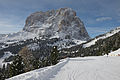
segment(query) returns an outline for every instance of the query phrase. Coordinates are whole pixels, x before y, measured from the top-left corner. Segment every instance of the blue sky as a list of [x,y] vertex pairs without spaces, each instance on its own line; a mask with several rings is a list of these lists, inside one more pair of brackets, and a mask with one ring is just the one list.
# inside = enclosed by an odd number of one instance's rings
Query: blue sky
[[94,37],[100,34],[102,34],[108,31],[117,27],[118,26],[120,26],[120,0],[0,0],[0,34],[15,32],[22,30],[22,27],[23,29],[25,23],[25,19],[32,13],[38,11],[48,11],[46,10],[56,9],[64,7],[69,7],[73,9],[77,12],[77,16],[79,16],[82,21],[83,21],[86,28],[88,32],[91,37]]

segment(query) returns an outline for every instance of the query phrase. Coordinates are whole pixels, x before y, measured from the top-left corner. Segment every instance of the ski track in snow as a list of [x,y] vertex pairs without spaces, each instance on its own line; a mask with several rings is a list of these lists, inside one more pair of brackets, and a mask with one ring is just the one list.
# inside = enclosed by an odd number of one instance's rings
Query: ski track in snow
[[[81,80],[79,79],[84,80],[120,80],[120,70],[119,72],[120,60],[119,62],[120,57],[108,57],[108,59],[105,55],[105,57],[92,58],[92,57],[89,59],[84,58],[82,59],[79,58],[75,59],[70,59],[68,63],[63,67],[61,69],[55,77],[50,79],[51,80]],[[113,59],[115,58],[119,59],[117,61]]]
[[114,57],[108,56],[110,57],[103,56],[99,56],[101,57],[87,57],[81,58],[81,57],[66,59],[54,66],[52,66],[36,70],[23,74],[16,76],[10,79],[7,80],[120,80],[120,57],[118,56]]

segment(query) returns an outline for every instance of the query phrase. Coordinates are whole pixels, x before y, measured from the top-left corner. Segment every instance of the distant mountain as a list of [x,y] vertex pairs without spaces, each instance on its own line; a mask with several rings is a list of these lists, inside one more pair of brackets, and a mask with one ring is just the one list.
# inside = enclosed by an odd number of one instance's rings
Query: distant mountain
[[76,12],[70,8],[61,8],[57,10],[52,10],[44,12],[40,11],[41,12],[36,12],[27,17],[25,25],[26,26],[22,29],[25,31],[32,32],[36,34],[39,34],[39,36],[47,38],[54,38],[69,39],[73,39],[82,40],[86,41],[90,39],[90,38],[85,28],[83,22],[79,19],[80,18],[76,16]]

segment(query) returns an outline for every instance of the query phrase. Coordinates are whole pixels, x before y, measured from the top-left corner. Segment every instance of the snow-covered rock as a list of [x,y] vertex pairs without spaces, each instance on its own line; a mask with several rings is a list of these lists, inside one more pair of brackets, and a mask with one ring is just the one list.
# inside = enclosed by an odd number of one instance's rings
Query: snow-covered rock
[[75,39],[82,40],[86,41],[90,39],[90,38],[86,30],[82,21],[76,16],[76,12],[70,8],[61,8],[57,10],[52,10],[44,12],[40,11],[41,12],[36,12],[32,14],[29,16],[28,17],[26,20],[25,27],[22,29],[25,31],[32,32],[36,34],[39,34],[40,37],[41,35],[44,39],[44,37],[47,38],[54,38],[58,37],[56,38],[67,39],[73,39],[73,38]]

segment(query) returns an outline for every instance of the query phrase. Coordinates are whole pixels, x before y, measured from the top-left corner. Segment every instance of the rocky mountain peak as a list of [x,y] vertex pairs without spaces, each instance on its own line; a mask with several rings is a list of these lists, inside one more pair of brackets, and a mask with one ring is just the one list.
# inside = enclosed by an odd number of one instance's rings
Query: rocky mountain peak
[[27,17],[25,25],[23,29],[25,31],[32,32],[38,34],[40,35],[38,36],[49,38],[58,37],[64,39],[72,39],[87,40],[90,38],[85,28],[83,22],[79,19],[80,18],[76,16],[76,12],[70,8],[61,8],[57,10],[52,10],[44,12],[41,12],[43,11],[33,13],[29,16]]

